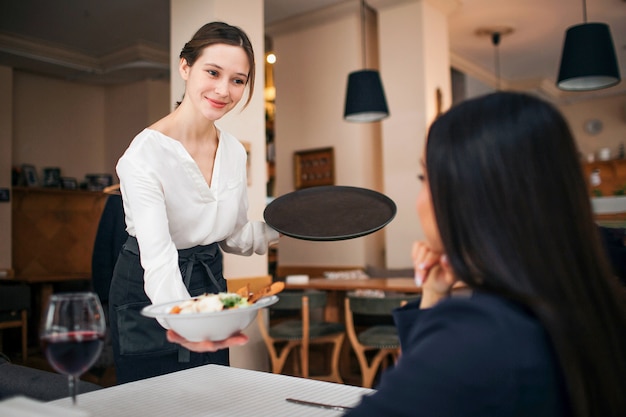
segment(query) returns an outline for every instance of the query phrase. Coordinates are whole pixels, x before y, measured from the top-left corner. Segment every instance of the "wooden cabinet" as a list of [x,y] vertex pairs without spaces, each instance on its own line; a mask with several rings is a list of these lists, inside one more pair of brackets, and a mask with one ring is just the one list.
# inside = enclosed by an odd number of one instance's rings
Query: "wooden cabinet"
[[108,195],[100,192],[38,188],[26,188],[14,187],[12,207],[12,263],[16,279],[23,279],[31,282],[39,280],[45,281],[63,277],[67,279],[73,278],[91,278],[91,259],[95,237],[102,211]]
[[606,161],[599,161],[583,164],[583,171],[588,184],[590,195],[594,197],[604,197],[620,195],[626,195],[626,158]]

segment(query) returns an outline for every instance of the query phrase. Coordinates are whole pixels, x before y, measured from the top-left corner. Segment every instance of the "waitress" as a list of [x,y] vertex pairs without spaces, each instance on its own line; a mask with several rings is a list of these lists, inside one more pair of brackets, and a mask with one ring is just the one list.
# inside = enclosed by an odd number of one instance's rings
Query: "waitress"
[[181,51],[178,70],[185,83],[184,99],[175,110],[138,134],[118,162],[116,170],[120,180],[126,224],[129,237],[122,249],[115,268],[109,296],[112,338],[118,383],[124,383],[210,363],[229,365],[228,349],[202,353],[191,352],[180,345],[167,342],[165,331],[156,320],[140,316],[141,309],[148,305],[183,299],[202,294],[226,291],[226,282],[222,273],[222,251],[243,255],[264,254],[270,244],[277,242],[279,234],[264,223],[248,221],[247,213],[246,151],[234,136],[217,128],[215,122],[235,108],[248,88],[247,105],[250,101],[254,87],[255,73],[254,53],[249,38],[241,29],[221,22],[212,22],[201,27]]

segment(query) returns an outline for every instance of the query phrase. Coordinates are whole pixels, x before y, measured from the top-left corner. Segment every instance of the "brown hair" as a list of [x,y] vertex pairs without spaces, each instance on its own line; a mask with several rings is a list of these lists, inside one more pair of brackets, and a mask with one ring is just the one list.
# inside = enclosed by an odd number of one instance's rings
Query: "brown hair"
[[180,58],[184,58],[190,67],[194,64],[198,57],[206,47],[216,44],[223,44],[241,47],[246,54],[249,62],[249,71],[247,83],[249,86],[249,92],[247,100],[244,107],[248,105],[251,100],[254,88],[255,76],[255,66],[254,53],[251,42],[244,31],[238,27],[232,26],[223,22],[212,22],[204,25],[197,31],[189,42],[187,42],[181,51]]

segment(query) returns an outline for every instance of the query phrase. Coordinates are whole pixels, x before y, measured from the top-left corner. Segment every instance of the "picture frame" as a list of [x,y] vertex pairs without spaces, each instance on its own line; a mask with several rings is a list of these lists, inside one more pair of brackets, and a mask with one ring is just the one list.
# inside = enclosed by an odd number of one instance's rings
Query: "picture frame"
[[111,174],[101,173],[102,174],[96,173],[91,174],[86,174],[85,179],[87,187],[87,190],[92,191],[103,191],[107,187],[113,185],[113,179]]
[[63,189],[74,190],[78,189],[78,183],[76,179],[77,178],[69,177],[61,177],[60,182],[61,180],[61,188]]
[[39,186],[39,181],[37,171],[34,165],[28,164],[22,164],[21,168],[23,181],[24,185],[28,187],[35,187]]
[[43,169],[43,179],[42,184],[44,187],[59,188],[61,187],[61,169],[57,167],[47,167]]
[[298,151],[294,152],[294,184],[296,190],[311,187],[333,185],[335,184],[334,155],[334,149],[331,147],[323,148]]

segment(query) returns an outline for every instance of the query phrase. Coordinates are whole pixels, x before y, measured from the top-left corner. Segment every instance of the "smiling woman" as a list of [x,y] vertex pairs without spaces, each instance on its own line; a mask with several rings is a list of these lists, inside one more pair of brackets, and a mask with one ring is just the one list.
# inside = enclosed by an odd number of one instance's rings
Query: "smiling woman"
[[[217,129],[214,122],[220,119],[240,102],[246,89],[250,90],[247,101],[251,99],[255,75],[254,55],[250,41],[242,30],[222,22],[205,24],[181,50],[178,71],[185,84],[185,92],[181,103],[174,111],[138,134],[118,162],[117,167],[129,238],[118,259],[110,290],[111,326],[118,384],[209,363],[229,364],[228,349],[204,353],[191,352],[182,346],[192,346],[183,341],[173,338],[182,345],[169,343],[163,326],[169,327],[166,321],[142,317],[140,313],[144,306],[181,300],[207,293],[226,292],[226,282],[222,274],[222,251],[243,255],[264,254],[270,243],[278,240],[278,233],[262,222],[252,222],[247,219],[246,151],[241,142],[228,133]],[[227,341],[219,346],[227,347]]]

